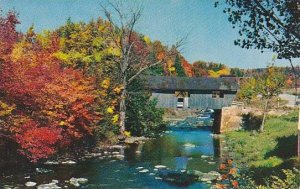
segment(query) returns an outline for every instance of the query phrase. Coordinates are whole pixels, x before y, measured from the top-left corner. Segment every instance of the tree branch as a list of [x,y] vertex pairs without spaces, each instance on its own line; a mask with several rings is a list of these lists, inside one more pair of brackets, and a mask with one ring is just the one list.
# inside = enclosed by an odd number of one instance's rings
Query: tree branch
[[157,61],[156,63],[146,66],[142,68],[134,75],[128,80],[127,84],[129,84],[143,72],[148,69],[157,65],[161,64],[163,61],[161,60],[162,61]]

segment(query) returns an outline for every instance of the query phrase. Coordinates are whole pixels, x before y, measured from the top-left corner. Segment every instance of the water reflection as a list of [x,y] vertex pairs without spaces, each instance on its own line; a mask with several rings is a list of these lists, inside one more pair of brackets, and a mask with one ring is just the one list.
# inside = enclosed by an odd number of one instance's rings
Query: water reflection
[[[181,129],[175,128],[170,129],[166,134],[156,139],[151,140],[139,145],[132,145],[119,153],[125,156],[123,160],[101,160],[97,159],[79,163],[71,166],[57,165],[53,166],[39,165],[43,167],[54,171],[50,174],[36,174],[34,167],[30,171],[12,168],[14,172],[14,176],[9,180],[10,185],[12,183],[24,184],[27,180],[23,178],[27,175],[31,175],[30,180],[38,182],[38,184],[50,182],[53,179],[57,179],[62,183],[72,177],[83,177],[89,179],[89,184],[87,188],[176,188],[181,187],[160,179],[159,171],[154,167],[158,165],[163,165],[167,167],[169,171],[193,170],[197,170],[203,172],[208,172],[217,169],[218,159],[220,152],[220,141],[212,138],[210,129],[204,127],[199,129],[185,128]],[[187,186],[187,188],[210,188],[206,184],[199,182],[195,182]],[[2,184],[8,181],[0,177],[0,189]],[[176,179],[178,174],[174,174]],[[6,169],[10,169],[8,166]]]

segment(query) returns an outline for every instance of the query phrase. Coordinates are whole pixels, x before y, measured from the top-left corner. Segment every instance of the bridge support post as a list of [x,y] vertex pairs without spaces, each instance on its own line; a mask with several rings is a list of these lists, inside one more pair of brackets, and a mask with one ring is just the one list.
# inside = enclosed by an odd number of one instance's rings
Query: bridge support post
[[222,113],[222,109],[214,109],[214,116],[213,129],[212,129],[214,134],[220,134],[221,128]]

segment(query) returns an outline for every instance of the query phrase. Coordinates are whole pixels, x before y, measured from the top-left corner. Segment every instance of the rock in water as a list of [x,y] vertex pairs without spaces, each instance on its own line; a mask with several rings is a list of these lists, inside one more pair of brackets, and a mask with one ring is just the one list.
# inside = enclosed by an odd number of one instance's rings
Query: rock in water
[[32,187],[37,185],[37,183],[29,181],[30,182],[26,182],[25,185],[27,187]]
[[43,168],[36,168],[36,172],[41,173],[45,173],[54,172],[52,170]]
[[198,176],[193,175],[186,172],[177,171],[165,170],[161,170],[163,171],[159,172],[159,176],[164,180],[180,186],[186,186],[198,180]]
[[155,168],[158,169],[162,169],[167,167],[163,165],[162,165],[156,165]]
[[143,173],[149,172],[149,170],[148,169],[144,169],[138,172]]
[[192,148],[196,147],[196,145],[189,143],[187,143],[182,146]]
[[88,182],[88,179],[84,178],[76,178],[72,177],[69,181],[71,185],[76,186],[74,187],[78,187],[81,185],[79,184],[84,184]]
[[52,182],[48,184],[43,184],[38,186],[37,189],[61,189],[61,187],[57,186],[56,183],[52,183]]
[[68,165],[72,164],[76,164],[76,162],[71,160],[67,160],[69,161],[63,161],[62,164],[70,164]]
[[199,177],[199,180],[205,182],[213,181],[218,179],[220,177],[220,173],[219,173],[215,171],[210,171],[212,172],[207,173],[202,176]]
[[84,184],[88,182],[88,179],[84,178],[77,178],[77,182],[80,184]]
[[56,161],[48,161],[50,160],[47,161],[43,164],[48,165],[58,165],[60,163]]

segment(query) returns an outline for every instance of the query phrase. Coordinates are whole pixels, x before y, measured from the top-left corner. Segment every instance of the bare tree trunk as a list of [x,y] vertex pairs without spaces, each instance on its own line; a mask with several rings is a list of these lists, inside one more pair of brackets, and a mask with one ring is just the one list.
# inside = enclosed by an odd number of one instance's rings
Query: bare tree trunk
[[263,119],[259,130],[261,131],[259,132],[263,132],[264,128],[264,126],[267,114],[268,107],[269,99],[266,99],[265,105],[263,113]]
[[298,120],[299,118],[298,123],[298,149],[297,147],[298,151],[298,157],[300,160],[300,106],[299,104],[299,109]]
[[120,133],[123,138],[126,136],[124,136],[125,128],[126,112],[126,89],[124,86],[124,89],[121,94],[120,106],[119,121]]

